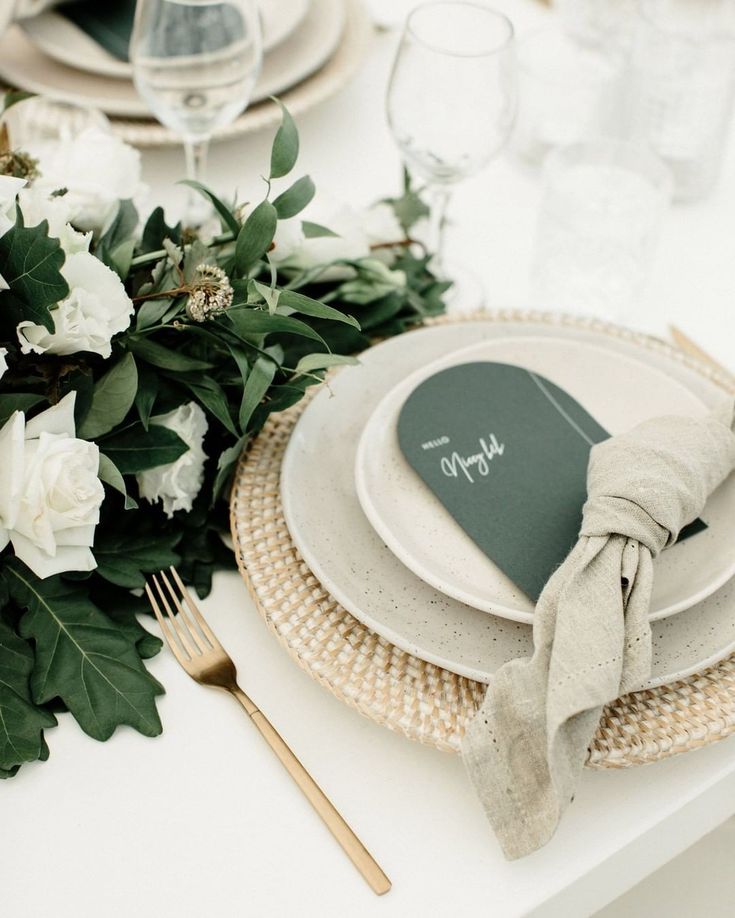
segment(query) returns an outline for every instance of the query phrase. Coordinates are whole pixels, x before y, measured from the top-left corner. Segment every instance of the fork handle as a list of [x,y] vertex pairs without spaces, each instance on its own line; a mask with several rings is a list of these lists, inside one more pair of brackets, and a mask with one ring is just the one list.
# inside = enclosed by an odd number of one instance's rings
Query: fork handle
[[342,848],[374,892],[378,895],[383,895],[391,889],[391,882],[372,856],[332,803],[270,722],[245,693],[239,687],[231,692],[244,708],[263,737]]

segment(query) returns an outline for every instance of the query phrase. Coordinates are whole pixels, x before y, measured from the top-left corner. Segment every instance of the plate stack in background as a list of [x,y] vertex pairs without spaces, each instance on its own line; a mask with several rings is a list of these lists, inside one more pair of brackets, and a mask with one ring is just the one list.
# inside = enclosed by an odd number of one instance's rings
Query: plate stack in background
[[[10,26],[0,39],[0,80],[7,87],[34,92],[60,102],[99,109],[110,117],[114,131],[127,141],[141,147],[180,143],[176,135],[155,121],[133,85],[131,65],[126,58],[125,36],[105,34],[105,22],[96,22],[93,4],[83,3],[90,14],[85,18],[71,6],[48,10]],[[281,116],[277,107],[268,99],[277,94],[295,116],[335,93],[357,69],[369,42],[372,26],[357,0],[260,0],[264,49],[263,67],[250,106],[235,122],[218,132],[217,137],[233,137],[276,124]],[[64,108],[57,108],[55,117],[63,117]]]

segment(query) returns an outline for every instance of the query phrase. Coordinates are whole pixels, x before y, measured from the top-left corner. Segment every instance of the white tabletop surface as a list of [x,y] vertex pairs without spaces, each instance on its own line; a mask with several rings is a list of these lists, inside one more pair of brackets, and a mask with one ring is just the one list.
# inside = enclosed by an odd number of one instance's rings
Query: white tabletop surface
[[[52,758],[47,764],[27,766],[1,789],[0,912],[10,918],[111,918],[161,916],[417,916],[485,914],[503,918],[524,915],[588,916],[735,812],[735,737],[693,754],[627,771],[588,771],[557,835],[546,848],[518,863],[505,862],[457,757],[414,744],[379,727],[337,701],[291,662],[260,620],[237,574],[221,574],[203,610],[237,663],[244,687],[262,707],[385,867],[395,886],[382,900],[373,896],[306,804],[234,700],[195,685],[165,651],[149,664],[169,693],[159,702],[165,733],[151,741],[123,727],[106,745],[87,738],[67,714],[48,735]],[[735,265],[732,216],[735,211],[735,144],[731,148],[721,183],[711,200],[670,212],[638,325],[663,333],[666,322],[675,321],[724,362],[735,366]],[[299,120],[302,142],[301,170],[311,172],[319,188],[357,204],[397,190],[400,164],[384,123],[382,100],[395,34],[379,35],[363,72],[338,97]],[[505,157],[457,190],[449,247],[482,273],[491,306],[527,305],[527,274],[540,189],[537,175]],[[221,190],[255,188],[253,177],[268,163],[269,134],[217,146],[212,153],[212,183]],[[183,168],[176,150],[145,154],[146,177],[159,199],[174,200],[170,182]],[[526,0],[508,0],[503,4],[523,29],[543,15]]]

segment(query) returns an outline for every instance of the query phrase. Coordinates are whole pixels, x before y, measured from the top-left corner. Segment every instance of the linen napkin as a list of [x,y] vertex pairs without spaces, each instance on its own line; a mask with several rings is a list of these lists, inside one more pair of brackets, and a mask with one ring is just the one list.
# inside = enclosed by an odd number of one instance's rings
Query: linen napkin
[[703,418],[667,417],[652,420],[593,447],[588,468],[588,494],[578,543],[548,582],[539,599],[534,618],[534,656],[507,662],[493,677],[480,710],[468,727],[462,749],[467,769],[508,860],[531,854],[550,839],[572,797],[605,704],[643,684],[650,675],[652,652],[648,618],[653,580],[653,558],[676,541],[679,531],[700,514],[710,493],[735,469],[735,404],[731,399],[720,410]]

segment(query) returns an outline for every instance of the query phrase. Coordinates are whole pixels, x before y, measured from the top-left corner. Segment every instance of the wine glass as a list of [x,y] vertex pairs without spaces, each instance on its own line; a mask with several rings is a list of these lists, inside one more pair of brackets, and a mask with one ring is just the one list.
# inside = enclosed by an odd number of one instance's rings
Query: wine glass
[[[185,147],[188,179],[204,182],[209,141],[215,130],[233,121],[247,106],[259,74],[262,60],[262,35],[256,0],[138,0],[130,49],[135,86],[158,120],[181,136]],[[203,199],[189,195],[189,216],[200,216],[194,203]]]
[[465,272],[445,267],[443,229],[452,186],[483,168],[507,143],[514,121],[517,103],[513,26],[506,16],[480,3],[436,0],[420,5],[408,16],[389,82],[387,96],[387,121],[408,168],[427,183],[431,206],[429,244],[435,254],[433,265],[438,276],[453,280],[451,299],[469,308],[482,298],[482,290]]

